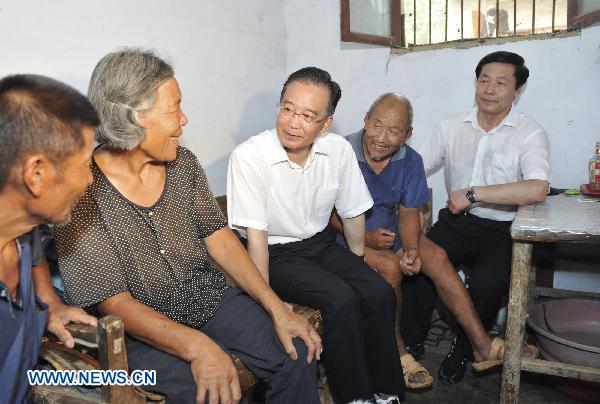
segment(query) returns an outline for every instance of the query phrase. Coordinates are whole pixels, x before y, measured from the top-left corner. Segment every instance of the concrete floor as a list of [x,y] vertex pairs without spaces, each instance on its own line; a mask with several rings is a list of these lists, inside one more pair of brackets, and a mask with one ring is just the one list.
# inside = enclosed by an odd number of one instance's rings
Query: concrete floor
[[[432,387],[426,390],[418,391],[407,391],[404,403],[459,404],[486,404],[499,402],[502,370],[501,366],[482,373],[473,372],[469,363],[464,379],[459,383],[452,385],[445,385],[437,380],[437,369],[448,352],[452,335],[444,321],[439,319],[433,322],[426,344],[425,355],[420,361],[434,377],[434,383]],[[521,376],[519,399],[519,404],[576,404],[584,402],[567,395],[547,383],[546,376],[524,372]],[[330,396],[326,396],[325,390],[320,389],[322,403],[329,403],[334,404]],[[261,400],[254,401],[250,399],[243,404],[260,404]],[[600,396],[596,402],[600,402]]]
[[[501,366],[481,374],[472,371],[469,364],[463,381],[454,385],[447,385],[440,383],[437,379],[437,369],[449,350],[450,342],[446,339],[442,339],[437,347],[427,346],[425,356],[421,362],[434,377],[434,384],[432,388],[426,391],[416,392],[406,392],[406,403],[467,404],[498,403],[499,399],[501,380]],[[566,395],[546,383],[543,375],[539,375],[527,373],[522,373],[520,386],[519,403],[524,404],[544,403],[553,404],[562,404],[583,403],[581,401]]]

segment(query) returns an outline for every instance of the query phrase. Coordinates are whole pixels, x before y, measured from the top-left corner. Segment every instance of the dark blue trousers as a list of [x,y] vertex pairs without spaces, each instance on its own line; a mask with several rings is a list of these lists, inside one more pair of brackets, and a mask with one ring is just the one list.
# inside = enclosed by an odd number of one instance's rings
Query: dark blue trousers
[[[293,341],[299,357],[295,362],[288,356],[275,332],[271,318],[257,303],[239,289],[232,287],[225,291],[221,306],[210,320],[199,329],[210,337],[226,351],[237,356],[258,378],[266,383],[267,387],[265,399],[265,403],[320,403],[316,383],[316,360],[310,366],[306,361],[307,349],[303,341],[297,338]],[[157,370],[157,384],[146,389],[166,395],[169,402],[196,404],[196,387],[189,363],[165,352],[156,349],[138,340],[127,337],[127,346],[130,369]]]

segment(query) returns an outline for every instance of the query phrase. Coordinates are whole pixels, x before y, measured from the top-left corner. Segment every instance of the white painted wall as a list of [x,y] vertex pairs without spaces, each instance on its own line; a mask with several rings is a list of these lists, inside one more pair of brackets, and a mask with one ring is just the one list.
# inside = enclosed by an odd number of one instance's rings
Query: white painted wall
[[85,93],[92,70],[99,59],[108,52],[124,45],[152,48],[174,64],[177,78],[182,89],[184,110],[190,121],[184,132],[183,144],[196,154],[206,170],[215,195],[225,193],[226,170],[229,153],[236,144],[248,137],[274,125],[274,113],[281,85],[286,78],[285,33],[282,2],[266,0],[216,1],[212,0],[141,1],[123,0],[82,1],[78,0],[36,1],[32,0],[0,0],[0,75],[29,72],[47,75],[65,81]]
[[[450,113],[472,108],[475,83],[474,68],[482,56],[497,50],[507,50],[519,53],[524,57],[531,73],[527,86],[516,107],[536,119],[548,132],[551,146],[552,186],[560,188],[578,187],[587,180],[587,159],[593,152],[595,141],[600,140],[598,117],[600,102],[600,25],[584,29],[578,36],[540,40],[532,40],[464,49],[445,49],[415,52],[390,56],[390,48],[340,42],[339,1],[329,0],[307,0],[300,2],[288,0],[285,5],[285,22],[287,33],[287,70],[291,71],[307,65],[317,65],[329,71],[342,88],[342,98],[335,115],[334,130],[341,134],[348,134],[362,127],[362,119],[371,102],[380,94],[389,91],[400,91],[411,99],[415,110],[413,139],[408,143],[418,148],[435,123]],[[442,173],[438,172],[428,180],[434,191],[434,212],[445,206],[446,196]],[[600,284],[600,277],[596,276],[596,285],[582,278],[579,287],[585,290]]]

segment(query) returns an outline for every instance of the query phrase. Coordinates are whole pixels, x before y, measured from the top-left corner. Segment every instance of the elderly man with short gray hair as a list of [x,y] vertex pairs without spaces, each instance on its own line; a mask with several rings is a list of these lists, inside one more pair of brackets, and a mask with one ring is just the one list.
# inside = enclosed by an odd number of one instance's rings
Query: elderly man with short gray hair
[[[432,281],[442,301],[455,316],[473,345],[477,360],[483,360],[490,355],[492,342],[480,321],[463,283],[444,253],[443,249],[421,234],[419,209],[429,198],[425,173],[421,156],[406,143],[412,136],[413,107],[407,97],[397,93],[386,93],[377,98],[370,107],[364,118],[364,128],[346,137],[356,154],[361,171],[374,201],[374,205],[366,219],[365,261],[385,278],[396,291],[399,303],[401,298],[401,284],[404,275],[411,276],[421,271]],[[406,348],[400,332],[401,316],[397,308],[396,338],[406,385],[410,388],[417,389],[429,387],[433,382],[433,378],[419,362],[420,351],[411,347]],[[344,245],[343,226],[335,213],[330,220],[339,231],[338,242]]]

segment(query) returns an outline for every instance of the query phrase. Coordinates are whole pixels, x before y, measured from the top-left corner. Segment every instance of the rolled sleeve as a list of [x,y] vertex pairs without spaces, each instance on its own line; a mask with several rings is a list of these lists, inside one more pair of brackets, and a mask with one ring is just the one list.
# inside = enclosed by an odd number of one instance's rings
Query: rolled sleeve
[[240,230],[244,230],[249,227],[254,229],[268,231],[267,205],[267,194],[259,172],[260,168],[253,163],[252,159],[253,153],[259,152],[249,145],[240,145],[231,154],[229,162],[227,178],[227,204],[228,220],[230,227]]
[[345,149],[342,158],[342,168],[340,172],[339,190],[336,198],[335,205],[338,214],[343,219],[355,217],[365,212],[373,206],[373,201],[359,166],[355,155],[349,142],[344,141],[343,146]]
[[529,180],[533,179],[544,180],[550,182],[551,176],[549,157],[549,143],[547,134],[542,128],[531,133],[524,140],[521,149],[523,151],[520,157],[520,163],[523,180]]
[[442,121],[435,126],[425,140],[423,144],[419,147],[418,152],[422,157],[422,162],[426,176],[429,176],[443,165],[446,151],[446,145],[448,140],[446,134],[448,130],[444,128],[444,122]]

